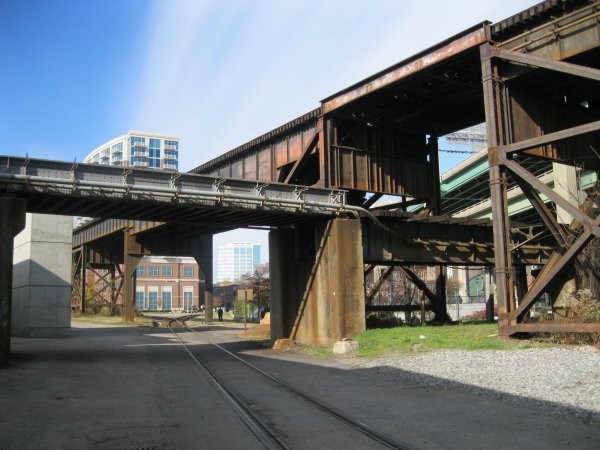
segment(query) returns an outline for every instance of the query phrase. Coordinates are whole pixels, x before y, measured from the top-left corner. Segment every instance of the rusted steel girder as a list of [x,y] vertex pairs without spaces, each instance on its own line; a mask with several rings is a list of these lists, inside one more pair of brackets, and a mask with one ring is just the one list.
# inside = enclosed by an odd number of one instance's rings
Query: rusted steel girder
[[[438,218],[432,216],[426,221],[413,221],[379,217],[381,226],[365,220],[362,224],[363,234],[363,250],[366,263],[383,265],[398,263],[413,265],[443,265],[452,264],[459,265],[490,266],[494,264],[494,234],[491,226],[483,224],[477,225],[461,224],[447,218],[443,221],[435,222]],[[543,264],[555,246],[544,243],[533,243],[533,239],[520,233],[514,234],[506,234],[514,244],[513,250],[518,254],[519,264]]]
[[372,93],[437,63],[445,59],[450,58],[471,48],[476,47],[489,39],[486,27],[482,24],[470,32],[449,40],[431,51],[425,51],[413,59],[401,62],[392,68],[346,90],[325,100],[322,105],[322,114],[327,114],[364,96]]
[[[552,60],[561,60],[593,48],[595,40],[598,38],[597,31],[594,26],[598,24],[597,18],[600,17],[600,1],[581,1],[565,2],[547,1],[538,4],[528,10],[497,24],[492,25],[494,38],[501,36],[512,28],[525,30],[519,34],[503,38],[497,39],[497,47],[506,47],[514,51],[523,51],[529,54],[533,53]],[[528,24],[537,21],[538,25],[532,26]],[[539,19],[545,16],[549,18],[545,19]],[[526,21],[528,26],[523,26]]]
[[497,47],[492,47],[493,57],[514,63],[519,63],[529,67],[541,68],[553,71],[557,71],[566,74],[598,81],[600,81],[600,75],[596,69],[588,67],[561,61],[557,61],[529,54],[519,53],[515,51],[502,49]]
[[73,243],[74,247],[101,239],[106,237],[113,236],[123,230],[128,228],[132,229],[134,234],[162,226],[165,223],[161,222],[120,219],[94,219],[89,222],[76,228],[73,234]]

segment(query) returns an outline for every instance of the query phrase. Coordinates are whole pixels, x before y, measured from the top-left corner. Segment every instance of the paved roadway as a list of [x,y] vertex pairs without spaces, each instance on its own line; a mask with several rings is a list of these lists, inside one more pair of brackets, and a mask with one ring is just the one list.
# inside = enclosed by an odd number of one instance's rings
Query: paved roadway
[[[92,327],[77,325],[69,339],[13,339],[14,358],[11,367],[0,371],[0,449],[246,449],[263,448],[213,387],[168,329],[133,327]],[[453,388],[441,390],[417,387],[404,378],[400,372],[382,375],[370,369],[354,370],[334,359],[315,359],[297,352],[277,352],[239,341],[240,325],[226,323],[203,331],[191,339],[227,343],[228,348],[243,355],[264,370],[313,395],[413,448],[508,449],[596,448],[600,439],[600,427],[547,416],[541,411],[485,398]],[[324,448],[322,435],[328,433],[329,448],[349,448],[344,438],[348,431],[341,425],[325,431],[298,429],[294,448]],[[252,400],[259,410],[261,398],[257,397]],[[286,397],[282,397],[280,407],[285,408]]]

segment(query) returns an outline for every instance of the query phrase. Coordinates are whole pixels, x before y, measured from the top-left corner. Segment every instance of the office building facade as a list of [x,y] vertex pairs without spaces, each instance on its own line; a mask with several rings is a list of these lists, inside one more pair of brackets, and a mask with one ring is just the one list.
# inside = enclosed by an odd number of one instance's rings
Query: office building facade
[[249,273],[253,273],[255,268],[260,264],[260,244],[252,243],[244,243],[236,242],[217,247],[217,274],[216,278],[217,282],[235,282],[239,280],[241,276]]

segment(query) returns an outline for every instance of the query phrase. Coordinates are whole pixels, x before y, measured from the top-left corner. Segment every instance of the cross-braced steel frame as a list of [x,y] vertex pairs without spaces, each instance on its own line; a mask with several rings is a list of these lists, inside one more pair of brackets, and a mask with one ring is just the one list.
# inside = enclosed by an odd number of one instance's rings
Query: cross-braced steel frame
[[[514,104],[509,81],[517,73],[530,74],[534,71],[542,71],[569,81],[575,78],[585,80],[600,90],[600,70],[591,67],[548,59],[528,54],[497,48],[490,44],[485,44],[480,47],[488,138],[488,155],[490,163],[490,182],[494,231],[496,284],[500,335],[508,336],[517,333],[546,332],[600,332],[600,323],[528,322],[528,312],[540,296],[573,261],[592,238],[600,236],[600,216],[595,218],[554,191],[525,169],[518,161],[518,154],[543,158],[574,166],[586,158],[585,154],[593,155],[595,144],[600,142],[600,121],[581,123],[581,118],[573,123],[562,117],[559,121],[562,129],[544,129],[541,123],[535,123],[536,135],[521,138],[515,137],[515,115],[511,108]],[[513,264],[515,254],[511,248],[507,193],[508,177],[517,182],[556,241],[556,248],[529,289],[517,304],[514,287]],[[568,234],[541,198],[542,194],[555,204],[568,212],[574,219]],[[556,116],[562,116],[563,112],[558,105],[554,112]],[[591,165],[597,170],[597,162]]]

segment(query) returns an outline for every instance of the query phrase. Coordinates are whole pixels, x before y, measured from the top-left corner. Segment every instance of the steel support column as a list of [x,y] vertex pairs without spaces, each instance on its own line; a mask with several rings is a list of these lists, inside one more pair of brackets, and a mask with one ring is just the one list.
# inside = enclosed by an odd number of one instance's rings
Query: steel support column
[[[190,248],[193,248],[192,253],[204,278],[204,288],[199,281],[198,291],[200,304],[201,293],[204,297],[205,311],[205,323],[213,323],[213,283],[214,283],[212,262],[213,258],[213,235],[202,235],[192,239],[190,243]],[[205,291],[201,292],[202,288]]]
[[447,266],[438,265],[440,266],[436,266],[436,295],[443,303],[445,311],[447,315],[447,300],[446,293],[447,271]]
[[13,260],[14,238],[25,227],[26,207],[26,202],[24,199],[5,197],[0,197],[0,367],[7,364],[10,353],[11,331],[12,282],[13,270]]
[[488,156],[490,167],[490,181],[492,216],[494,231],[495,273],[496,283],[496,299],[498,307],[499,334],[505,336],[509,334],[508,327],[508,313],[514,309],[514,300],[510,277],[512,270],[512,261],[509,248],[510,238],[508,207],[506,192],[507,185],[505,171],[500,165],[497,146],[504,143],[504,136],[500,122],[501,112],[496,98],[499,94],[500,85],[497,79],[497,70],[493,65],[491,59],[491,48],[489,44],[485,44],[480,47],[480,54],[482,66],[482,76],[488,143]]
[[123,321],[129,323],[134,321],[135,315],[135,302],[136,270],[137,266],[144,255],[141,247],[135,235],[132,234],[130,228],[124,231],[124,269],[123,278],[124,282],[123,291],[123,310],[122,315]]

